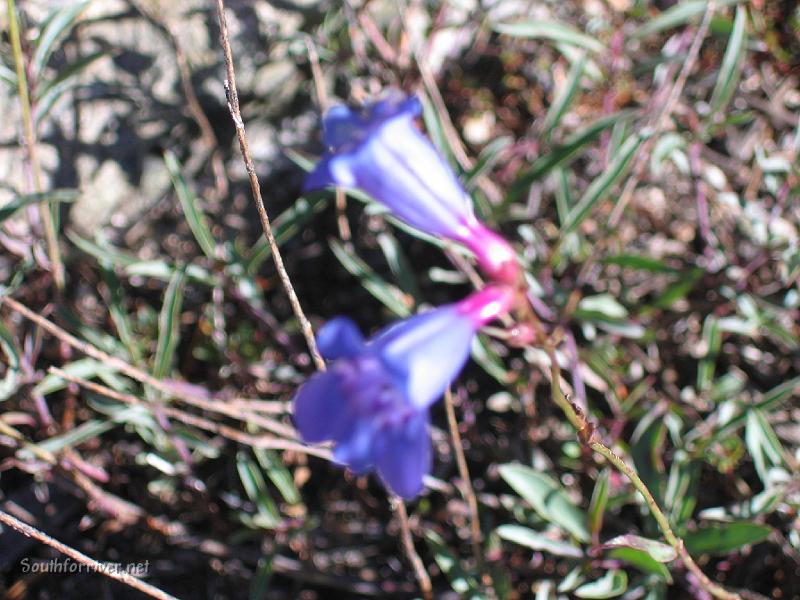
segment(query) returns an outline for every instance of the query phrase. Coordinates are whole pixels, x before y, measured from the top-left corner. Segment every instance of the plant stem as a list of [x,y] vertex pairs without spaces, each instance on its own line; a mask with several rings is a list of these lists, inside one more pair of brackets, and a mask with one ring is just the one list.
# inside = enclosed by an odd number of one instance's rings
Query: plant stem
[[390,500],[400,523],[401,531],[401,540],[406,554],[411,564],[418,582],[424,600],[433,600],[433,595],[431,579],[427,571],[421,558],[414,547],[413,539],[410,528],[409,520],[404,501],[398,497],[392,497]]
[[177,600],[175,597],[147,583],[123,570],[114,569],[107,563],[102,563],[63,543],[49,536],[43,532],[19,520],[4,511],[0,511],[0,523],[9,527],[28,537],[31,537],[65,555],[86,567],[91,571],[100,573],[107,577],[114,579],[151,597],[163,600]]
[[[11,42],[16,74],[18,93],[22,114],[24,139],[33,178],[33,192],[39,194],[43,193],[42,176],[36,148],[36,127],[30,98],[25,66],[25,60],[23,55],[15,0],[7,0],[7,4],[9,27],[9,37]],[[44,200],[38,205],[45,235],[48,252],[55,283],[58,290],[63,291],[65,284],[65,274],[53,217],[48,201]]]
[[233,57],[227,30],[224,0],[217,0],[217,9],[220,28],[220,37],[226,68],[225,88],[228,102],[228,108],[235,127],[240,148],[249,180],[252,194],[267,241],[270,247],[273,260],[280,279],[307,344],[312,358],[318,370],[325,371],[325,363],[318,350],[312,327],[305,314],[287,272],[262,198],[260,186],[251,154],[240,109]]
[[491,584],[491,578],[485,567],[482,548],[482,536],[477,498],[471,483],[471,479],[464,451],[454,406],[452,391],[449,387],[445,390],[444,403],[457,466],[462,483],[464,496],[468,505],[470,517],[470,526],[472,550],[476,563],[477,570],[481,573],[484,583],[488,588]]
[[616,469],[626,476],[643,498],[662,532],[666,541],[674,549],[685,565],[697,578],[701,586],[713,596],[722,600],[742,600],[741,596],[727,590],[709,579],[696,563],[687,550],[682,539],[675,535],[666,516],[658,505],[653,495],[634,469],[608,447],[598,440],[596,431],[583,413],[564,396],[560,386],[561,374],[552,343],[548,340],[542,341],[551,363],[552,393],[553,400],[564,412],[570,422],[576,429],[581,442],[608,460]]

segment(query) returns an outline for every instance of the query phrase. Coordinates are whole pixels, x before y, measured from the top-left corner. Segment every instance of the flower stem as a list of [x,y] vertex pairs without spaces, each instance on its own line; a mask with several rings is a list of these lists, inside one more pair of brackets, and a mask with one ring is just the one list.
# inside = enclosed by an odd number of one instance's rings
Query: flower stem
[[415,548],[411,532],[409,520],[404,501],[398,497],[391,497],[390,501],[397,516],[400,524],[401,532],[401,540],[406,554],[412,566],[424,600],[433,600],[433,593],[431,580],[422,560]]
[[549,340],[542,340],[551,364],[552,392],[553,401],[562,409],[570,422],[575,428],[582,443],[604,457],[619,471],[626,476],[643,498],[662,532],[666,541],[676,552],[688,570],[696,576],[701,586],[714,597],[723,600],[742,600],[740,595],[728,591],[708,578],[688,552],[682,539],[675,535],[666,516],[657,503],[651,492],[634,469],[612,450],[599,441],[594,427],[580,409],[569,401],[560,388],[561,373],[552,344]]
[[452,392],[449,387],[445,390],[444,403],[457,466],[462,483],[462,492],[468,504],[470,519],[470,527],[472,551],[476,562],[476,567],[488,589],[491,585],[491,576],[485,568],[482,547],[482,536],[477,498],[471,483],[471,479],[456,416]]
[[[38,159],[36,143],[36,132],[35,121],[30,98],[24,58],[22,50],[20,33],[15,0],[7,0],[7,4],[9,27],[9,37],[11,42],[17,81],[18,94],[21,106],[23,125],[23,133],[29,162],[32,173],[34,193],[41,194],[43,190],[41,169]],[[39,204],[40,216],[44,229],[49,258],[56,286],[59,291],[63,291],[65,284],[65,275],[54,221],[48,201],[44,200]]]
[[252,194],[266,239],[270,247],[275,267],[306,342],[312,359],[318,370],[325,371],[325,363],[318,350],[312,327],[303,310],[285,267],[272,227],[270,219],[266,211],[254,163],[252,158],[240,109],[233,56],[228,34],[224,0],[217,0],[217,10],[220,28],[220,39],[226,67],[225,87],[229,111],[233,121],[251,188]]

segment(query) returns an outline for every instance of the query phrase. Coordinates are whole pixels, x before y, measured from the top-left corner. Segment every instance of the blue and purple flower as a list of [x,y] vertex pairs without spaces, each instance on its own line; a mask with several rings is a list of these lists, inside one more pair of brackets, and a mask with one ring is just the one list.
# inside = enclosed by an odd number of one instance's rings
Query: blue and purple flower
[[311,190],[333,185],[359,189],[386,206],[398,217],[420,230],[461,243],[472,251],[482,269],[495,280],[510,284],[517,284],[520,272],[515,253],[506,241],[477,220],[470,198],[445,160],[414,123],[423,110],[417,96],[408,97],[395,93],[380,101],[356,110],[341,105],[331,108],[323,119],[323,141],[328,150],[306,180],[305,189]]
[[375,469],[388,488],[403,498],[412,498],[422,491],[424,475],[431,471],[432,453],[429,432],[429,407],[439,398],[461,370],[469,355],[472,339],[481,327],[509,309],[514,299],[514,290],[505,286],[489,286],[457,303],[440,307],[401,321],[382,330],[369,340],[365,340],[352,320],[341,317],[330,321],[318,333],[318,345],[323,356],[332,363],[327,371],[317,373],[299,389],[293,400],[294,421],[304,441],[314,443],[331,440],[335,442],[334,459],[359,475]]

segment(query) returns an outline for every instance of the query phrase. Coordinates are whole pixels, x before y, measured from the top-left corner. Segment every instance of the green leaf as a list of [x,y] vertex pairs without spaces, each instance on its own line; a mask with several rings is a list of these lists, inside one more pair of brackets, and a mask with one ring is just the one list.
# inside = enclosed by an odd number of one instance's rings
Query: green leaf
[[546,552],[558,556],[580,558],[584,555],[581,549],[567,542],[559,540],[555,540],[542,533],[529,528],[518,525],[502,525],[496,529],[497,534],[502,538],[506,540],[532,549],[538,551]]
[[622,594],[627,590],[628,580],[627,575],[624,571],[613,569],[608,571],[598,580],[580,586],[573,592],[576,597],[586,599],[601,599],[617,597]]
[[579,87],[580,81],[584,73],[587,60],[585,52],[573,64],[568,75],[565,83],[555,98],[546,115],[542,125],[542,131],[544,136],[549,137],[553,129],[558,126],[563,115],[573,102]]
[[390,233],[382,232],[377,237],[377,241],[383,253],[392,272],[403,291],[411,295],[417,300],[421,299],[421,294],[417,284],[414,272],[400,244],[397,240],[395,236]]
[[[329,203],[330,194],[313,194],[309,198],[303,197],[298,198],[293,205],[272,221],[273,234],[279,247],[296,235],[313,217],[324,209]],[[250,273],[255,273],[264,261],[271,256],[271,248],[263,234],[250,250],[249,257],[246,263],[246,270]]]
[[654,273],[675,273],[680,271],[668,266],[659,260],[644,256],[629,254],[618,255],[603,258],[599,261],[604,264],[615,265],[627,268],[646,271]]
[[[63,366],[62,370],[71,375],[83,379],[91,380],[98,377],[111,388],[119,391],[126,390],[125,380],[117,376],[115,370],[105,363],[88,357],[75,360]],[[61,377],[54,374],[47,374],[34,388],[34,392],[45,396],[66,388],[69,383]]]
[[710,388],[713,381],[716,364],[721,345],[722,338],[718,319],[712,314],[706,317],[703,327],[702,337],[706,351],[705,355],[701,358],[698,364],[697,381],[696,386],[698,391],[704,392]]
[[17,390],[17,378],[20,368],[20,359],[16,347],[13,336],[3,323],[0,321],[0,346],[6,358],[5,374],[0,382],[0,401],[5,400]]
[[55,96],[60,96],[65,90],[77,85],[77,78],[83,70],[100,58],[108,55],[108,51],[98,51],[70,63],[66,68],[61,71],[53,78],[48,80],[42,84],[41,88],[36,90],[37,112],[38,121],[41,121],[47,110],[43,111],[40,107],[44,105],[49,107],[53,105],[55,100],[49,97],[57,89],[60,91]]
[[18,194],[10,201],[0,207],[0,224],[12,216],[21,209],[32,204],[41,202],[60,203],[67,203],[72,202],[79,196],[76,190],[57,189],[48,192],[28,194]]
[[610,487],[609,484],[609,471],[606,467],[596,478],[588,513],[589,525],[590,529],[593,534],[598,534],[602,528],[603,520],[605,511],[608,501]]
[[237,470],[244,489],[247,496],[256,506],[258,513],[258,518],[253,519],[252,524],[259,527],[270,529],[277,527],[281,522],[281,518],[277,508],[269,493],[265,479],[257,464],[244,452],[238,452],[237,457]]
[[56,453],[66,448],[71,448],[76,446],[83,442],[96,438],[117,426],[117,422],[110,420],[89,420],[63,434],[52,437],[42,442],[37,443],[39,447],[47,452]]
[[124,297],[122,285],[111,266],[100,261],[100,275],[108,290],[109,298],[109,313],[122,343],[128,352],[128,358],[132,359],[134,363],[139,363],[141,359],[141,354],[136,337],[133,332],[133,327],[129,317],[124,307]]
[[587,522],[586,514],[572,503],[560,484],[548,476],[538,472],[524,465],[513,463],[509,463],[500,466],[499,471],[502,478],[523,498],[528,501],[537,513],[544,519],[562,527],[583,542],[588,542],[590,538]]
[[212,260],[216,259],[216,243],[209,227],[207,219],[199,206],[195,194],[191,191],[182,174],[182,168],[174,154],[168,150],[164,152],[164,160],[175,190],[177,194],[183,211],[192,232],[198,244],[206,256]]
[[35,48],[32,64],[34,74],[38,76],[42,72],[55,48],[55,43],[59,37],[68,33],[81,13],[88,5],[91,0],[83,0],[76,3],[60,7],[49,16],[34,44]]
[[627,547],[619,547],[611,550],[607,556],[612,559],[622,560],[630,564],[645,573],[654,574],[670,583],[672,582],[672,578],[668,568],[663,564],[653,559],[651,555],[643,550]]
[[768,483],[768,471],[772,466],[784,466],[783,449],[778,438],[763,412],[756,409],[752,409],[747,412],[745,431],[745,442],[758,474],[764,485]]
[[500,137],[489,142],[481,151],[474,165],[465,178],[465,187],[468,191],[472,191],[476,185],[477,179],[489,172],[498,162],[504,150],[512,144],[513,140],[511,137]]
[[0,63],[0,81],[8,85],[12,89],[16,90],[17,86],[17,81],[16,72],[5,65]]
[[574,46],[578,46],[595,53],[602,53],[607,48],[595,37],[584,34],[567,25],[558,22],[535,20],[515,23],[497,23],[492,28],[499,33],[509,35],[513,37],[521,37],[531,39],[545,39]]
[[302,498],[291,474],[275,452],[261,448],[253,448],[253,452],[259,464],[270,480],[275,486],[281,494],[285,502],[294,505],[302,503]]
[[457,556],[445,543],[443,539],[434,531],[426,529],[424,533],[425,539],[438,566],[448,579],[453,590],[462,598],[467,598],[476,600],[485,598],[485,595],[481,593],[479,585],[475,578],[463,569]]
[[357,278],[365,289],[396,315],[400,317],[408,317],[412,312],[404,300],[404,295],[397,287],[390,284],[373,271],[371,267],[343,245],[336,240],[331,240],[330,245],[335,255],[345,269]]
[[170,371],[179,339],[180,316],[183,302],[183,290],[186,278],[186,271],[185,267],[179,267],[174,273],[167,287],[158,321],[159,327],[157,346],[152,371],[153,376],[160,379],[167,377]]
[[625,534],[614,538],[606,542],[601,546],[603,549],[623,547],[632,548],[645,552],[656,561],[662,563],[666,563],[674,560],[677,556],[676,551],[669,545],[658,541],[631,534]]
[[503,363],[502,359],[492,347],[487,336],[483,335],[478,335],[473,340],[471,347],[471,357],[477,363],[491,376],[501,384],[506,384],[508,381],[508,373]]
[[747,35],[746,27],[747,11],[744,6],[737,6],[733,27],[720,69],[710,102],[712,114],[724,111],[733,95],[740,80],[742,65],[746,49]]
[[589,296],[583,297],[578,304],[577,308],[585,316],[594,316],[601,319],[616,320],[627,318],[628,314],[627,309],[618,302],[615,297],[607,293]]
[[593,180],[581,198],[569,213],[567,221],[562,227],[561,233],[563,235],[576,229],[589,214],[593,207],[609,192],[611,188],[626,171],[637,150],[646,138],[644,134],[634,134],[625,141],[604,172]]
[[[704,13],[709,0],[691,0],[676,4],[671,8],[665,11],[657,17],[650,20],[633,32],[632,38],[637,38],[644,37],[651,34],[683,25]],[[745,0],[718,0],[716,6],[717,10],[725,6],[736,4]]]
[[704,275],[703,269],[696,267],[682,273],[680,279],[669,285],[658,297],[654,303],[655,306],[662,309],[667,309],[690,293],[697,283]]
[[125,267],[139,262],[141,260],[133,254],[120,251],[108,244],[106,240],[101,238],[98,242],[93,242],[78,235],[73,231],[67,230],[66,233],[67,238],[77,247],[84,252],[92,256],[101,264],[105,264],[116,267]]
[[585,128],[571,135],[563,144],[556,147],[552,150],[536,159],[530,167],[519,175],[510,190],[506,202],[514,201],[525,194],[530,184],[542,177],[556,167],[567,164],[572,160],[589,144],[598,138],[602,132],[608,129],[621,119],[631,115],[631,111],[621,111],[600,118]]
[[683,539],[689,553],[693,555],[705,554],[724,555],[737,550],[746,545],[759,543],[767,538],[773,531],[772,527],[745,521],[740,521],[726,524],[705,527],[686,534]]

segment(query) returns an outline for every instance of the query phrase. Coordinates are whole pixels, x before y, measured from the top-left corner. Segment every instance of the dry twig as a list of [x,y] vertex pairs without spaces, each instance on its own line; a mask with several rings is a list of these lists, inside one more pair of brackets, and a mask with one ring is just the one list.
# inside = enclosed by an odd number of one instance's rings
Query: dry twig
[[226,71],[225,87],[229,109],[236,131],[246,170],[248,174],[251,190],[266,238],[271,250],[272,257],[280,279],[289,299],[293,311],[299,323],[313,360],[319,370],[325,370],[325,364],[318,350],[312,326],[305,315],[287,272],[265,208],[255,167],[250,153],[244,125],[240,110],[233,57],[228,35],[224,0],[217,0],[217,9],[220,27],[220,38],[225,57]]
[[153,598],[164,600],[177,600],[175,597],[146,582],[124,571],[112,568],[49,536],[43,532],[23,522],[0,509],[0,522],[7,526],[52,548],[94,571],[112,579],[116,580]]

